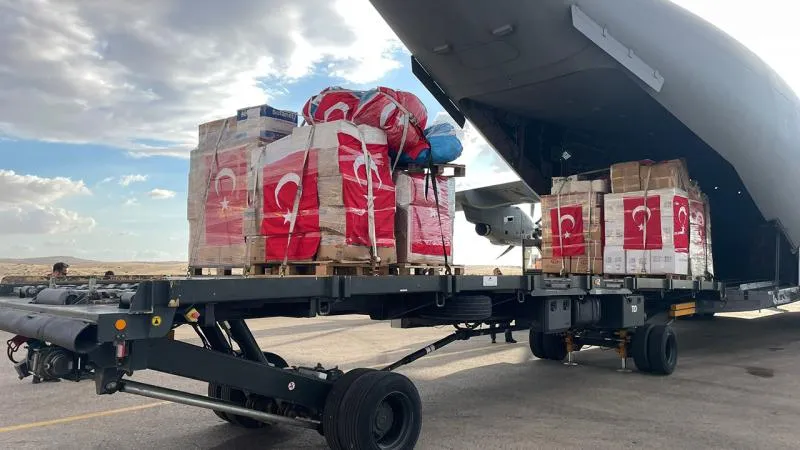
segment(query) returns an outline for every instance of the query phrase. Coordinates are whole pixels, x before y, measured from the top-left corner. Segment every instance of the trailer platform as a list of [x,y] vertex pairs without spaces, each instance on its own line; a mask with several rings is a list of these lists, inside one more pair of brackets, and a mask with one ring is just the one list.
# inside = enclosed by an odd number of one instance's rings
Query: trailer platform
[[[123,287],[99,281],[87,286],[62,284],[44,286],[0,285],[0,329],[18,335],[8,343],[9,353],[21,378],[32,375],[37,379],[94,380],[99,395],[123,392],[206,408],[232,424],[253,429],[270,424],[285,424],[318,430],[331,448],[413,448],[421,429],[421,399],[411,380],[393,371],[453,342],[507,330],[529,330],[532,354],[540,358],[574,364],[578,350],[587,345],[616,348],[623,371],[631,357],[639,371],[664,375],[674,372],[677,362],[677,339],[669,324],[656,320],[661,312],[688,311],[698,315],[751,306],[755,309],[798,300],[798,290],[781,290],[759,285],[737,290],[714,281],[637,278],[611,280],[596,276],[549,277],[539,274],[501,276],[436,275],[424,276],[354,276],[169,278],[142,281]],[[363,368],[344,372],[336,368],[291,366],[282,356],[260,349],[245,320],[262,317],[311,317],[360,313],[400,328],[451,325],[454,333],[379,370]],[[128,380],[132,372],[148,369],[208,382],[208,395],[202,396]],[[174,340],[174,329],[180,326],[192,327],[201,339],[200,346]],[[13,359],[22,346],[27,346],[27,357]]]

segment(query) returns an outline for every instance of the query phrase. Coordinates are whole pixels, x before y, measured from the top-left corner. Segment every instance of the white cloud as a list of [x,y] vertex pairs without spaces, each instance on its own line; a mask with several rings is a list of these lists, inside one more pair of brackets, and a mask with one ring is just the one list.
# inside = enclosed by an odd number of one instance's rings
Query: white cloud
[[29,202],[39,204],[50,203],[67,196],[83,194],[92,194],[83,181],[74,181],[66,177],[46,178],[33,175],[22,175],[10,170],[0,169],[0,203],[16,204]]
[[48,178],[31,175],[18,174],[10,170],[0,170],[0,216],[4,218],[0,223],[0,235],[72,233],[92,230],[95,225],[94,219],[82,216],[76,212],[53,206],[52,203],[69,196],[82,195],[90,195],[91,192],[82,180],[76,181],[63,177]]
[[19,204],[8,206],[0,206],[0,214],[4,218],[0,223],[0,234],[59,234],[90,231],[97,225],[92,217],[84,217],[76,212],[48,205],[42,206],[31,204]]
[[135,206],[139,205],[139,203],[137,199],[132,197],[127,199],[126,199],[124,203],[124,206]]
[[[268,101],[288,83],[312,74],[322,66],[332,75],[346,78],[346,82],[371,83],[399,64],[391,53],[401,47],[397,39],[367,0],[304,0],[296,3],[277,0],[252,0],[230,3],[207,0],[147,0],[139,2],[112,2],[97,0],[41,0],[33,2],[0,2],[0,17],[4,17],[0,47],[15,50],[0,53],[0,136],[79,143],[92,142],[124,148],[135,154],[185,155],[196,143],[196,126],[203,121],[232,114],[236,108]],[[264,83],[275,87],[265,91]]]
[[97,184],[106,184],[112,182],[114,179],[114,177],[106,177]]
[[162,189],[152,189],[149,193],[148,191],[148,196],[153,199],[161,200],[164,199],[169,199],[175,197],[176,192],[170,190]]
[[129,174],[131,175],[126,175],[120,178],[119,183],[122,186],[128,186],[133,183],[146,181],[149,177],[147,175],[135,174]]

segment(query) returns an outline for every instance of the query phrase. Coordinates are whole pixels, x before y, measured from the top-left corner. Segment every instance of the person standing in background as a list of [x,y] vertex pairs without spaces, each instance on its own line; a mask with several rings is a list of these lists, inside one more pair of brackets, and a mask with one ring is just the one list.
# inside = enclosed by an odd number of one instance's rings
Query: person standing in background
[[[510,329],[506,329],[505,334],[505,343],[517,343],[517,341],[513,339],[512,333]],[[499,325],[503,325],[506,327],[511,327],[511,321],[510,321],[499,324],[491,324],[489,329],[495,330]],[[502,271],[497,266],[493,271],[493,276],[502,276]],[[496,343],[496,334],[493,330],[490,335],[491,337],[491,341],[493,344]]]

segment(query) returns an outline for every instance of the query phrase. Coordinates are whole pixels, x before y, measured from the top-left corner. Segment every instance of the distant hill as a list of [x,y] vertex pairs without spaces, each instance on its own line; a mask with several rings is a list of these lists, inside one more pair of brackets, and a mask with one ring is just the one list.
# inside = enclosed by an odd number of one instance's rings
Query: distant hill
[[[68,256],[49,256],[45,257],[23,258],[0,258],[0,263],[11,264],[40,265],[51,265],[57,262],[64,262],[70,265],[100,265],[112,263],[114,261],[101,261],[85,259]],[[150,264],[171,264],[184,263],[186,262],[174,261],[159,261],[157,262],[146,262]],[[133,263],[137,261],[129,261]]]
[[64,262],[70,265],[77,265],[96,264],[99,262],[97,261],[90,260],[67,256],[50,256],[46,257],[24,258],[0,258],[0,263],[17,264],[47,265],[51,265],[57,262]]

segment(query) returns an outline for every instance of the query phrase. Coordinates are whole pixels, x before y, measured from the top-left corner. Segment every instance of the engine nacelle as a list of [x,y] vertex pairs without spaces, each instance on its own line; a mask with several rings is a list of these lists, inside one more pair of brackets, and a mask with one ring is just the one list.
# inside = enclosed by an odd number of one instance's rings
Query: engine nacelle
[[487,224],[481,223],[479,223],[475,225],[475,230],[478,235],[482,237],[490,236],[491,232],[491,228],[492,227]]

